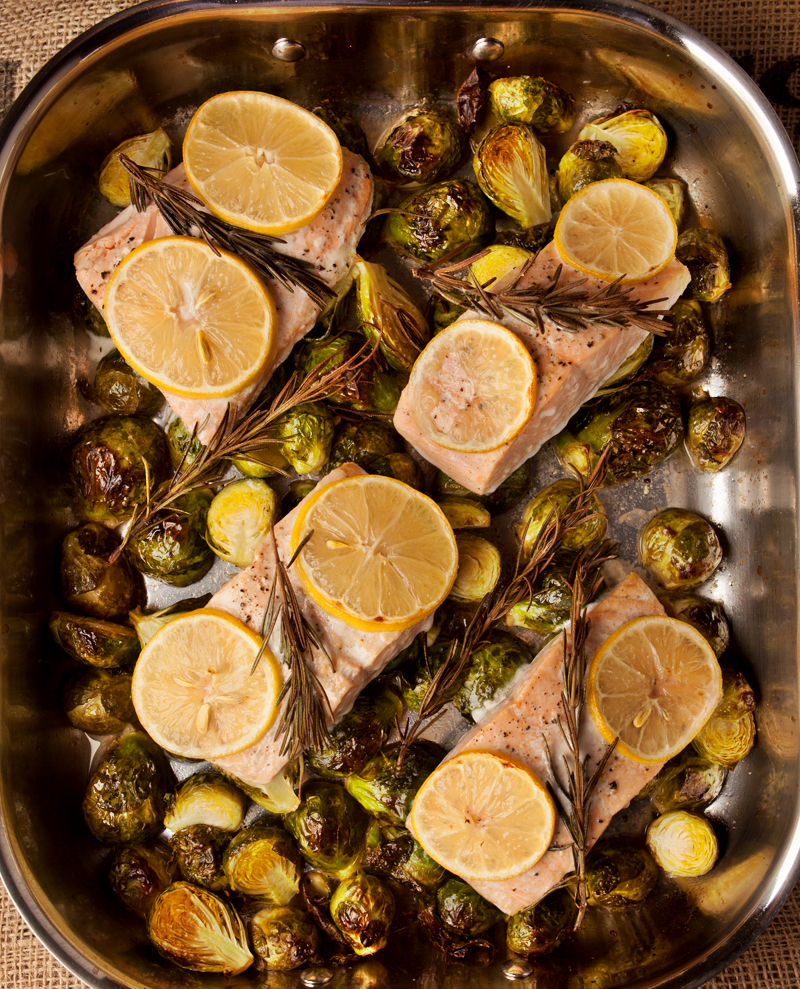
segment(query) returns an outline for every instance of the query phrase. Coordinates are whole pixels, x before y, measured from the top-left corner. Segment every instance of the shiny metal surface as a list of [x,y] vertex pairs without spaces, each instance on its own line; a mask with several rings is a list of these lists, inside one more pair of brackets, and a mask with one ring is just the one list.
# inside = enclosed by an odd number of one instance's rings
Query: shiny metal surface
[[[163,962],[146,942],[142,929],[114,900],[103,879],[109,851],[94,844],[83,824],[79,806],[91,753],[87,737],[65,726],[59,695],[70,666],[48,640],[44,618],[58,600],[56,568],[60,538],[71,522],[61,459],[66,435],[98,411],[80,393],[93,361],[71,272],[71,254],[113,211],[94,194],[93,175],[110,146],[165,121],[176,136],[200,101],[227,88],[262,88],[309,105],[322,95],[350,103],[373,137],[398,109],[424,94],[448,99],[471,69],[469,55],[479,38],[497,39],[505,48],[493,71],[544,74],[573,92],[591,117],[625,99],[645,103],[671,129],[670,171],[686,179],[701,222],[718,228],[733,249],[735,286],[712,311],[716,356],[702,384],[713,394],[730,394],[747,408],[749,438],[729,469],[710,478],[693,473],[683,453],[647,481],[622,486],[606,497],[625,556],[632,560],[634,534],[651,511],[670,505],[693,507],[711,519],[725,535],[726,562],[704,593],[723,602],[733,623],[735,650],[759,684],[759,746],[730,779],[712,814],[726,835],[723,862],[704,879],[662,884],[642,911],[595,916],[569,950],[533,963],[537,989],[568,986],[692,987],[701,983],[749,945],[777,910],[797,876],[800,839],[798,781],[798,163],[778,119],[738,66],[708,41],[667,16],[635,3],[409,4],[356,3],[345,6],[158,0],[118,15],[79,38],[46,66],[10,112],[0,142],[0,236],[3,252],[0,424],[3,568],[0,589],[0,871],[19,909],[50,949],[93,989],[300,986],[301,974],[199,978]],[[391,953],[334,975],[330,986],[496,987],[507,984],[499,960],[489,969],[449,968],[410,930]],[[273,45],[283,37],[302,43],[307,57],[291,64],[273,58]],[[536,459],[539,481],[552,475],[554,463],[546,455]],[[631,829],[642,823],[623,813],[615,826]]]

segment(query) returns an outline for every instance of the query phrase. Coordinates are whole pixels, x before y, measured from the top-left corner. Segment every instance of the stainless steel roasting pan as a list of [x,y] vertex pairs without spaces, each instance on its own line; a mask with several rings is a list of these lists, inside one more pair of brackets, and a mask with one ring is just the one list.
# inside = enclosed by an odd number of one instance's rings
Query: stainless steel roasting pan
[[[749,436],[730,468],[711,477],[694,474],[682,452],[652,478],[616,488],[608,500],[625,556],[633,554],[632,536],[649,511],[669,504],[694,508],[711,519],[725,535],[725,563],[705,593],[723,602],[734,626],[734,651],[756,679],[759,700],[757,748],[733,774],[711,812],[724,838],[723,860],[705,879],[663,883],[643,909],[591,920],[576,943],[537,963],[527,987],[695,987],[730,962],[764,929],[792,887],[800,867],[800,790],[798,786],[798,261],[798,162],[776,115],[740,68],[710,41],[664,14],[634,2],[503,3],[272,3],[154,0],[107,20],[72,43],[43,68],[11,110],[0,140],[0,237],[3,263],[0,409],[2,493],[2,556],[0,636],[0,872],[15,902],[35,932],[69,969],[94,989],[301,986],[299,973],[226,978],[185,973],[158,958],[139,924],[115,902],[104,881],[108,851],[95,843],[81,820],[80,803],[90,758],[89,740],[67,726],[59,705],[67,664],[46,636],[46,614],[59,601],[56,575],[59,540],[71,522],[61,460],[65,435],[96,413],[78,387],[90,369],[89,339],[76,316],[71,254],[112,213],[95,194],[94,176],[106,152],[124,138],[166,122],[176,136],[200,101],[225,89],[262,88],[312,106],[322,95],[347,102],[374,136],[393,113],[424,96],[448,99],[471,69],[471,54],[480,38],[497,74],[528,72],[552,78],[574,93],[590,117],[627,99],[656,111],[671,131],[670,170],[686,179],[700,220],[723,233],[734,259],[734,287],[711,311],[716,353],[702,384],[712,394],[729,394],[746,406]],[[446,966],[411,928],[375,959],[334,977],[331,986],[492,988],[506,984],[497,961],[489,970]],[[279,38],[301,43],[306,57],[286,62],[272,53]],[[543,477],[553,468],[545,453],[538,468]]]

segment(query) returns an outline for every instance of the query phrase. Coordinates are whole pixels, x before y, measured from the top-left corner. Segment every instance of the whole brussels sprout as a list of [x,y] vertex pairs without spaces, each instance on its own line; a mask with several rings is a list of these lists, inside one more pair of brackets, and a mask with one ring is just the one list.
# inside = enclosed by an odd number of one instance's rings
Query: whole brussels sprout
[[300,475],[319,471],[328,461],[334,432],[332,415],[324,404],[317,402],[298,404],[278,419],[274,428],[275,436],[281,441],[280,451],[294,470]]
[[117,350],[112,350],[101,359],[96,369],[92,391],[95,400],[110,413],[150,416],[158,412],[164,402],[164,397],[160,391],[131,367]]
[[374,819],[368,828],[364,868],[369,871],[387,875],[399,882],[423,893],[433,892],[442,884],[446,875],[446,871],[433,860],[405,827],[394,825],[383,825]]
[[484,528],[491,525],[491,516],[489,511],[483,507],[479,501],[473,498],[451,496],[440,499],[438,503],[451,526],[454,530],[468,528]]
[[49,628],[54,641],[73,658],[90,666],[101,668],[116,668],[128,665],[136,659],[140,650],[139,640],[131,628],[108,621],[104,621],[62,611],[53,611],[49,619]]
[[488,92],[491,110],[502,123],[518,121],[531,126],[539,133],[562,133],[570,129],[575,119],[576,109],[574,99],[559,86],[543,78],[524,75],[493,80],[488,87]]
[[[516,528],[516,533],[522,544],[522,549],[525,556],[530,556],[537,539],[542,531],[549,516],[554,513],[563,514],[573,511],[581,488],[578,481],[570,479],[560,479],[543,489],[529,501]],[[607,520],[602,504],[595,493],[591,497],[591,504],[594,514],[565,534],[560,549],[567,553],[575,553],[603,539],[607,529]]]
[[479,895],[470,885],[458,878],[452,876],[437,891],[437,905],[440,918],[445,927],[454,932],[468,937],[476,936],[487,931],[502,918],[502,914],[498,909]]
[[231,835],[228,831],[205,824],[192,824],[174,832],[170,838],[170,846],[176,858],[183,879],[196,885],[216,891],[228,889],[229,884],[223,868],[223,854],[231,839]]
[[126,415],[100,418],[82,428],[70,450],[70,469],[76,492],[78,512],[86,519],[113,527],[131,517],[136,505],[143,505],[152,491],[168,478],[170,462],[166,438],[163,431],[151,420],[143,417]]
[[386,179],[405,185],[426,185],[446,179],[458,168],[468,151],[467,136],[455,115],[445,107],[421,106],[407,111],[378,142],[374,152],[374,159],[379,170]]
[[530,663],[533,657],[527,645],[517,637],[496,632],[492,641],[482,646],[470,655],[466,676],[453,702],[464,717],[479,720],[476,715],[497,703],[520,668]]
[[723,609],[721,605],[703,599],[695,595],[690,594],[668,597],[663,602],[669,615],[689,624],[702,634],[711,646],[718,658],[724,653],[730,643],[730,628]]
[[178,614],[203,608],[207,605],[211,597],[209,593],[198,597],[181,600],[155,612],[149,613],[144,613],[138,608],[131,611],[129,616],[133,624],[142,649],[156,632]]
[[751,750],[755,741],[756,731],[755,720],[752,713],[748,713],[736,719],[727,719],[714,716],[706,723],[692,742],[692,746],[701,757],[729,769],[733,769]]
[[170,461],[173,469],[177,470],[180,465],[182,470],[190,466],[203,449],[203,445],[186,426],[181,418],[175,417],[169,423],[166,430]]
[[433,185],[406,198],[388,219],[387,235],[392,244],[402,253],[424,263],[436,262],[446,255],[465,257],[481,246],[491,235],[493,224],[488,204],[476,186],[463,180],[457,179]]
[[461,603],[478,602],[492,593],[497,585],[500,577],[502,563],[499,551],[495,545],[487,540],[470,532],[459,532],[456,536],[458,552],[458,571],[449,595],[450,600]]
[[721,563],[722,551],[716,532],[710,523],[695,513],[684,509],[667,509],[656,514],[641,531],[639,538],[639,555],[641,561],[653,575],[668,589],[679,587],[687,588],[696,586],[709,578]]
[[253,963],[254,959],[248,945],[246,929],[234,907],[211,891],[185,882],[176,882],[157,897],[148,917],[148,935],[159,952],[179,967],[193,971],[222,973],[229,976],[240,974]]
[[437,471],[433,482],[432,489],[433,497],[437,500],[443,497],[460,497],[477,500],[483,503],[483,498],[476,495],[468,489],[451,478],[442,471]]
[[73,726],[83,731],[96,734],[112,734],[118,732],[127,724],[136,722],[136,716],[131,697],[131,675],[120,671],[105,669],[94,669],[86,672],[71,680],[65,689],[63,701],[65,712]]
[[394,897],[388,888],[377,878],[362,872],[357,872],[339,884],[331,899],[330,910],[333,921],[355,953],[361,956],[375,953],[386,945],[395,909]]
[[114,741],[90,779],[82,805],[85,820],[93,835],[100,841],[112,844],[137,843],[156,836],[163,827],[164,804],[167,787],[167,766],[162,752],[149,737],[141,733],[132,732]]
[[[404,666],[402,692],[405,705],[415,712],[419,709],[432,680],[441,665],[446,661],[452,650],[457,648],[456,643],[447,638],[437,638],[436,642],[424,651],[420,650],[415,663],[412,657],[407,670]],[[457,679],[446,691],[442,691],[442,702],[452,701],[466,676],[466,667]]]
[[[345,379],[344,386],[335,388],[325,399],[329,402],[362,411],[393,412],[396,405],[395,390],[398,398],[402,388],[396,376],[389,372],[382,371],[371,361],[363,374],[354,374]],[[333,335],[327,334],[321,338],[305,338],[295,358],[295,363],[299,373],[305,377],[315,371],[318,378],[330,373],[355,356],[364,345],[364,338],[360,334],[340,332]]]
[[724,397],[716,397],[703,400],[693,405],[689,413],[686,434],[686,448],[694,464],[698,469],[710,472],[718,471],[727,465],[741,446],[745,435],[745,412],[741,405],[734,400]]
[[358,258],[353,268],[356,284],[357,316],[362,330],[372,343],[378,345],[383,356],[392,368],[409,374],[421,351],[430,338],[430,331],[424,316],[405,290],[389,276],[383,266]]
[[383,823],[400,825],[405,823],[418,789],[441,761],[445,751],[436,743],[426,740],[413,742],[408,748],[402,766],[398,769],[397,760],[401,745],[397,743],[388,746],[380,753],[372,758],[360,773],[354,773],[346,779],[345,784],[348,793],[367,811]]
[[698,756],[689,754],[688,750],[681,755],[677,764],[666,767],[656,779],[650,792],[651,799],[657,811],[661,814],[680,809],[687,810],[697,809],[715,800],[721,791],[727,774],[725,767]]
[[711,339],[703,318],[701,307],[698,303],[689,299],[679,299],[671,309],[668,319],[673,328],[656,344],[654,356],[655,378],[662,384],[681,387],[694,381],[707,368],[711,354]]
[[106,157],[101,166],[98,184],[101,195],[114,206],[121,207],[131,206],[130,186],[128,174],[120,162],[120,155],[124,154],[138,165],[151,169],[162,176],[170,170],[172,159],[171,143],[169,137],[160,126],[156,131],[127,139],[120,144]]
[[257,967],[272,971],[288,971],[299,967],[314,957],[320,948],[319,931],[310,917],[300,908],[288,906],[269,906],[261,909],[247,922],[252,946],[257,958]]
[[172,506],[159,512],[151,524],[129,540],[128,549],[132,561],[140,572],[176,587],[184,587],[201,579],[210,569],[214,561],[214,553],[205,538],[206,517],[214,496],[210,488],[202,488],[190,492],[175,501]]
[[298,892],[302,866],[299,855],[283,829],[260,824],[255,824],[239,832],[232,840],[225,850],[223,866],[232,890],[266,902],[283,906],[289,903]]
[[755,710],[756,702],[754,691],[741,671],[730,669],[723,669],[723,697],[720,703],[714,711],[714,717],[730,720],[745,718]]
[[484,138],[475,153],[473,167],[480,189],[493,204],[511,217],[524,229],[548,223],[552,216],[545,150],[531,127],[522,123],[508,123],[497,127]]
[[506,615],[506,624],[512,627],[520,627],[533,630],[540,635],[550,636],[563,627],[570,618],[572,603],[572,589],[564,573],[556,569],[546,569],[532,587],[532,596],[515,604]]
[[612,453],[607,460],[605,484],[612,485],[646,475],[658,464],[667,459],[677,448],[683,435],[683,428],[680,402],[674,394],[654,383],[644,382],[633,384],[618,393],[584,407],[553,441],[555,452],[565,466],[573,468],[587,478],[596,465],[601,453],[610,445]]
[[617,155],[625,177],[634,181],[643,182],[652,177],[663,161],[667,150],[667,135],[657,117],[648,110],[622,107],[612,113],[599,118],[584,126],[578,136],[578,141],[589,140],[609,141],[617,150]]
[[339,879],[347,878],[359,869],[363,859],[368,818],[362,807],[339,784],[324,782],[310,782],[303,787],[301,803],[297,809],[284,817],[284,825],[295,840],[303,857],[313,868]]
[[526,460],[507,477],[494,491],[483,497],[483,504],[494,514],[500,514],[510,511],[521,503],[527,495],[531,485],[531,460]]
[[374,457],[385,457],[402,449],[402,441],[392,426],[377,419],[369,419],[359,422],[342,424],[337,430],[331,452],[333,461],[351,461],[355,463],[367,462]]
[[593,182],[609,178],[622,178],[623,174],[618,160],[615,146],[607,141],[595,140],[582,140],[574,143],[560,159],[558,173],[558,191],[561,201],[565,202],[576,192]]
[[142,580],[125,555],[120,555],[112,565],[108,563],[109,556],[120,546],[117,537],[109,530],[97,523],[87,523],[66,535],[62,547],[61,574],[62,592],[68,604],[78,611],[99,619],[112,619],[122,616],[139,604],[143,597]]
[[716,302],[731,286],[731,269],[727,250],[721,237],[715,232],[706,228],[690,228],[679,235],[675,257],[690,269],[691,279],[687,292],[690,298],[700,302]]
[[310,111],[324,121],[334,132],[341,145],[366,159],[370,158],[366,138],[360,125],[347,110],[324,99],[321,104]]
[[538,956],[550,953],[558,947],[572,931],[578,908],[568,889],[562,888],[546,895],[543,899],[508,918],[506,933],[506,944],[510,951],[523,956]]
[[589,905],[615,910],[642,902],[654,888],[658,878],[658,871],[655,863],[646,849],[627,843],[607,843],[593,849],[586,862],[587,898]]
[[226,484],[214,497],[209,506],[206,521],[206,540],[213,553],[222,559],[242,568],[252,564],[259,549],[279,515],[279,501],[276,492],[264,479],[246,478]]
[[387,455],[386,459],[388,460],[392,476],[397,479],[420,491],[425,492],[425,480],[421,468],[415,459],[403,451],[398,451]]
[[646,838],[648,848],[657,864],[669,874],[684,877],[695,877],[707,874],[716,862],[718,855],[718,842],[712,827],[706,819],[682,810],[675,810],[659,816],[648,828]]
[[165,842],[156,840],[135,845],[119,847],[114,853],[109,871],[109,881],[113,891],[125,906],[144,917],[148,915],[156,897],[174,881],[178,873],[177,863],[169,846]]
[[185,779],[179,786],[174,794],[167,794],[164,826],[174,832],[198,824],[212,826],[221,830],[235,832],[241,827],[247,807],[247,799],[244,793],[228,778],[213,770],[203,770]]
[[632,355],[623,362],[614,374],[609,377],[597,391],[595,397],[602,397],[617,391],[619,386],[632,379],[647,361],[653,352],[654,342],[654,334],[649,334]]
[[320,872],[314,870],[310,870],[303,873],[301,880],[301,893],[304,904],[309,913],[314,919],[319,928],[335,943],[346,945],[346,940],[331,919],[329,909],[332,896],[338,882]]
[[685,218],[687,210],[689,197],[686,185],[681,179],[668,177],[648,179],[645,185],[659,195],[666,201],[677,227],[680,228]]

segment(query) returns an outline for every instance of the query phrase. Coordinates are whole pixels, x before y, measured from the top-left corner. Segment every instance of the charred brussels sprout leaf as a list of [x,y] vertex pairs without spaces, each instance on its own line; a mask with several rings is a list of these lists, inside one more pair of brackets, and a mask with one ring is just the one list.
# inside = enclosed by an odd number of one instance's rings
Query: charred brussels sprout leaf
[[430,893],[437,889],[444,880],[446,873],[425,851],[405,827],[394,825],[382,825],[376,820],[372,820],[367,835],[366,855],[364,865],[366,870],[386,875],[411,888],[423,893]]
[[698,756],[690,754],[686,751],[680,758],[677,764],[666,767],[655,780],[650,795],[654,806],[661,814],[681,809],[686,810],[696,809],[713,801],[720,793],[727,774],[725,767]]
[[227,889],[229,884],[223,869],[223,854],[231,839],[230,832],[205,824],[193,824],[176,831],[170,838],[170,845],[176,857],[183,879],[196,885],[216,891]]
[[131,206],[130,186],[127,172],[120,163],[120,155],[124,154],[140,166],[153,170],[161,176],[165,175],[171,167],[172,157],[171,143],[169,137],[161,127],[153,132],[137,136],[126,140],[120,144],[106,157],[101,166],[98,184],[101,195],[114,206],[121,207]]
[[686,446],[693,463],[698,469],[709,472],[715,472],[725,467],[733,457],[743,442],[745,434],[745,410],[734,400],[724,397],[715,397],[703,400],[693,405],[689,413],[686,434]]
[[130,612],[129,616],[133,624],[142,649],[154,634],[169,621],[178,614],[199,609],[205,607],[209,602],[211,595],[206,593],[195,598],[184,599],[155,612],[145,614],[138,607]]
[[570,620],[572,597],[572,590],[565,574],[558,570],[546,570],[534,584],[532,596],[513,605],[506,618],[506,622],[509,626],[530,629],[541,635],[550,636],[561,628]]
[[131,628],[110,622],[61,611],[51,612],[49,623],[50,631],[56,643],[73,658],[88,665],[100,668],[116,668],[128,665],[138,656],[140,649],[138,637]]
[[499,551],[495,545],[487,540],[470,532],[459,532],[456,536],[458,551],[458,569],[455,581],[449,595],[449,599],[458,603],[467,603],[478,602],[494,591],[500,577],[502,563]]
[[[526,506],[516,529],[517,536],[521,540],[524,556],[530,556],[534,546],[548,519],[554,513],[567,514],[573,510],[581,490],[579,482],[571,479],[562,479],[553,483],[534,496]],[[606,536],[607,520],[602,504],[597,496],[593,494],[591,502],[594,515],[582,522],[565,535],[561,545],[562,550],[568,553],[576,553]]]
[[170,462],[166,438],[162,430],[152,421],[143,417],[126,415],[105,417],[94,421],[81,429],[70,451],[71,472],[77,496],[77,510],[86,519],[113,527],[131,517],[135,506],[145,504],[149,492],[154,491],[169,475]]
[[587,898],[590,905],[615,910],[642,902],[654,888],[658,878],[658,870],[652,857],[646,849],[626,843],[609,843],[592,850],[587,862]]
[[669,614],[691,625],[706,638],[718,658],[724,653],[730,643],[730,629],[722,606],[691,594],[689,595],[671,596],[665,599],[664,603]]
[[691,744],[700,756],[729,769],[733,769],[751,750],[755,741],[756,729],[753,713],[748,713],[736,719],[727,719],[714,716],[707,722]]
[[646,839],[648,848],[657,864],[669,874],[684,877],[693,877],[705,875],[711,870],[718,856],[718,842],[712,827],[705,818],[677,809],[662,815],[649,826]]
[[238,832],[225,851],[223,866],[232,890],[277,905],[287,905],[298,892],[302,869],[300,857],[285,831],[281,828],[257,824]]
[[428,263],[438,261],[446,255],[466,256],[481,246],[490,236],[493,225],[488,205],[477,187],[471,183],[458,179],[434,185],[406,198],[389,218],[387,225],[387,236],[400,252],[421,262]]
[[731,286],[730,276],[731,272],[728,252],[720,236],[715,232],[706,228],[690,228],[679,236],[676,249],[676,258],[689,268],[691,280],[687,293],[691,299],[709,303],[716,302]]
[[280,451],[293,469],[299,474],[317,472],[327,463],[333,438],[333,417],[324,404],[316,402],[297,405],[282,416],[276,424],[274,429],[276,437],[280,440]]
[[303,872],[301,879],[301,893],[303,901],[307,909],[321,930],[333,941],[339,944],[347,944],[346,940],[331,919],[329,909],[331,898],[337,885],[337,881],[315,870]]
[[490,132],[480,144],[474,156],[473,167],[480,189],[494,205],[510,216],[524,229],[548,223],[552,216],[546,153],[531,127],[521,123],[504,124]]
[[379,347],[381,353],[392,368],[408,373],[430,337],[430,332],[424,316],[405,290],[389,276],[381,265],[358,259],[354,267],[356,286],[357,314],[361,328],[371,342]]
[[686,185],[681,179],[668,177],[651,179],[645,183],[647,187],[654,191],[666,201],[677,227],[680,229],[686,215],[689,197]]
[[593,182],[609,178],[621,178],[623,174],[619,163],[614,145],[607,141],[595,140],[576,141],[561,158],[558,171],[558,191],[561,201],[565,202],[576,192]]
[[182,465],[182,469],[189,467],[202,450],[203,446],[197,437],[189,430],[181,419],[176,417],[169,422],[166,432],[171,465],[175,469]]
[[164,403],[164,397],[158,389],[135,371],[115,349],[101,359],[96,370],[93,386],[93,395],[97,402],[110,413],[147,416],[155,414]]
[[374,158],[380,172],[389,180],[408,185],[425,185],[448,178],[460,165],[467,153],[468,145],[466,134],[454,114],[446,108],[433,106],[421,106],[408,111],[396,122],[379,142],[374,153]]
[[114,853],[109,871],[109,881],[112,889],[124,905],[142,916],[146,917],[156,897],[174,881],[178,871],[174,856],[169,846],[161,841],[152,841],[136,845],[119,847]]
[[279,503],[277,493],[264,479],[246,478],[226,484],[214,497],[209,507],[206,522],[206,539],[212,551],[222,559],[242,568],[252,564],[260,546],[267,537],[279,514]]
[[360,125],[347,110],[324,99],[321,104],[310,111],[324,121],[333,131],[342,146],[367,159],[369,155],[366,138]]
[[756,704],[755,693],[744,675],[740,670],[723,669],[723,698],[714,713],[714,717],[732,720],[744,718],[755,710]]
[[357,698],[351,711],[342,717],[329,731],[331,743],[327,749],[308,751],[306,757],[311,768],[322,777],[339,778],[358,772],[379,752],[395,723],[402,713],[402,704],[394,689],[388,687],[376,696],[366,691]]
[[96,734],[112,734],[118,732],[127,724],[136,722],[136,716],[131,697],[131,684],[132,678],[130,674],[108,669],[89,670],[69,682],[64,693],[64,710],[73,726],[83,731]]
[[468,937],[477,936],[487,931],[503,917],[499,910],[483,898],[467,883],[452,876],[437,891],[437,905],[440,918],[444,926],[453,932]]
[[334,783],[312,782],[303,786],[303,798],[298,808],[284,817],[284,825],[295,840],[304,859],[315,869],[340,879],[350,876],[359,868],[363,859],[368,818],[360,804],[350,796],[343,787]]
[[439,501],[439,505],[453,529],[478,528],[484,528],[491,525],[491,516],[489,511],[483,507],[479,501],[471,498],[451,496],[443,498]]
[[104,758],[91,777],[83,802],[83,814],[89,828],[98,840],[110,844],[138,843],[157,835],[163,825],[164,805],[167,786],[167,767],[162,751],[143,733],[132,733],[123,736],[111,744]]
[[703,318],[701,307],[698,303],[689,299],[679,299],[671,309],[668,319],[672,324],[672,330],[660,339],[654,350],[654,360],[655,378],[663,384],[681,387],[695,380],[707,368],[711,353],[711,339]]
[[537,903],[515,914],[508,919],[506,934],[506,942],[509,950],[523,956],[537,956],[549,953],[556,949],[572,931],[577,911],[576,904],[568,890],[562,888],[549,894]]
[[664,159],[667,149],[667,136],[661,123],[650,111],[623,107],[613,113],[597,119],[583,127],[578,136],[578,141],[589,140],[609,141],[617,150],[617,155],[625,177],[638,182],[643,182],[652,177]]
[[261,909],[249,921],[248,928],[253,948],[257,958],[256,965],[269,971],[287,971],[297,968],[313,958],[319,949],[320,943],[319,931],[309,916],[299,908],[288,906],[269,906]]
[[444,754],[440,746],[432,742],[425,740],[412,743],[408,748],[402,765],[398,770],[397,761],[400,748],[400,743],[391,745],[370,760],[361,772],[348,777],[345,784],[348,792],[363,808],[382,822],[392,824],[403,824],[408,816],[417,790],[440,762]]
[[67,534],[62,549],[61,572],[62,591],[68,605],[94,618],[109,619],[120,617],[139,604],[143,596],[142,581],[125,555],[120,555],[112,565],[107,561],[119,544],[117,537],[109,530],[97,523],[88,523]]
[[521,667],[530,663],[533,657],[525,642],[513,636],[495,633],[494,639],[471,654],[465,678],[454,700],[455,705],[465,717],[470,718],[499,702],[516,673]]
[[558,85],[540,77],[519,76],[496,79],[488,87],[490,106],[495,116],[502,122],[518,121],[530,125],[539,133],[562,133],[570,129],[575,118],[576,110],[573,98]]
[[129,541],[128,550],[135,566],[143,573],[173,586],[184,587],[201,579],[210,569],[214,561],[214,553],[205,540],[206,517],[214,496],[212,490],[204,488],[190,492],[174,502],[172,507],[160,512],[153,523]]
[[194,886],[186,882],[176,882],[160,894],[154,904],[148,918],[148,935],[161,954],[182,968],[200,972],[215,972],[231,975],[238,975],[251,965],[254,959],[248,945],[245,927],[233,906],[209,890]]
[[164,825],[174,832],[193,825],[202,824],[233,832],[241,827],[248,802],[243,792],[231,781],[220,773],[205,769],[185,779],[173,794],[168,795]]
[[693,512],[683,509],[667,509],[656,514],[643,529],[639,538],[639,553],[641,561],[653,575],[668,589],[679,587],[687,588],[696,586],[709,578],[718,567],[722,559],[722,550],[714,528],[709,522]]
[[377,878],[362,872],[357,872],[337,886],[330,903],[330,913],[335,924],[356,954],[362,956],[375,953],[386,945],[395,909],[394,897],[388,888]]

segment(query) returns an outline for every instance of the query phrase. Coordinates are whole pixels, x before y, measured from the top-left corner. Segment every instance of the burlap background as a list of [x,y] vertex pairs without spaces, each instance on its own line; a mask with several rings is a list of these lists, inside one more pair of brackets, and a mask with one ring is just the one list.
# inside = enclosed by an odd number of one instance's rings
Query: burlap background
[[[800,151],[800,0],[657,0],[653,5],[699,30],[733,56],[758,83],[774,105],[796,146]],[[139,0],[0,0],[0,117],[38,69],[60,49],[81,32],[103,18],[135,4]],[[794,989],[800,985],[800,888],[798,884],[781,913],[753,947],[723,973],[708,983],[706,989]],[[65,970],[33,936],[0,886],[0,989],[83,989],[84,984]]]

